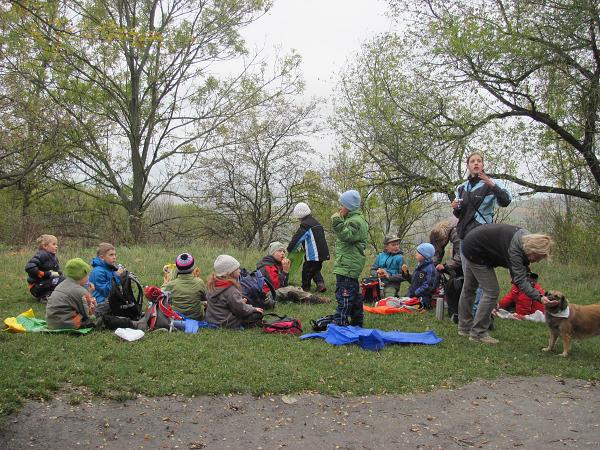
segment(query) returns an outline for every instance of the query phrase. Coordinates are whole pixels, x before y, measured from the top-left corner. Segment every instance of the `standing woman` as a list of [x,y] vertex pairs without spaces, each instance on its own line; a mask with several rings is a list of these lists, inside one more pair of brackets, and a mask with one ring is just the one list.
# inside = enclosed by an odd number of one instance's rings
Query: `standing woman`
[[[475,228],[463,240],[462,255],[464,274],[464,283],[459,305],[459,335],[470,336],[470,340],[494,345],[499,342],[488,334],[491,312],[498,302],[499,287],[494,267],[507,267],[514,284],[533,300],[546,304],[549,300],[532,286],[528,278],[530,264],[549,257],[553,241],[549,236],[541,234],[531,234],[526,229],[506,224],[490,224]],[[472,311],[478,285],[484,291],[475,316]]]
[[484,172],[484,159],[480,153],[471,153],[467,159],[467,166],[469,173],[468,179],[457,188],[455,199],[451,203],[453,214],[459,219],[456,228],[459,240],[463,240],[469,231],[482,224],[488,224],[493,222],[493,215],[496,203],[502,207],[508,206],[511,201],[511,195],[501,182],[490,177]]

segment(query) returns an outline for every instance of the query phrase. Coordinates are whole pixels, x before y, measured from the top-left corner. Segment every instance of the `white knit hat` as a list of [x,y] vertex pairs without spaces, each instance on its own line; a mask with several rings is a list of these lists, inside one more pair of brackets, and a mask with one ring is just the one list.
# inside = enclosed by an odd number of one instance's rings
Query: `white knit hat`
[[311,214],[311,210],[307,204],[303,202],[299,202],[294,208],[292,214],[293,218],[301,219]]
[[213,266],[217,276],[225,276],[232,273],[240,267],[240,263],[233,257],[228,255],[219,255],[216,259]]

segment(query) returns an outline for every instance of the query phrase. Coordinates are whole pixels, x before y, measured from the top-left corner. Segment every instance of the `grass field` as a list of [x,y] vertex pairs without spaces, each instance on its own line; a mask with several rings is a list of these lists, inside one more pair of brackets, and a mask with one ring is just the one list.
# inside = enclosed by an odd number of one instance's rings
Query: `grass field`
[[[539,351],[548,342],[545,324],[497,320],[493,336],[501,340],[498,346],[484,346],[457,335],[456,328],[448,319],[437,321],[433,312],[410,315],[378,316],[366,314],[365,327],[419,332],[431,329],[445,340],[437,346],[389,346],[380,352],[365,351],[355,346],[333,347],[320,340],[301,341],[296,337],[265,334],[258,330],[239,331],[211,330],[194,335],[160,332],[147,334],[141,341],[126,343],[110,332],[93,332],[86,336],[0,333],[0,419],[19,408],[24,399],[49,398],[55,390],[70,386],[86,388],[72,391],[119,399],[131,398],[137,394],[164,395],[175,393],[188,395],[240,393],[265,394],[274,393],[313,392],[336,395],[355,395],[414,392],[456,387],[479,378],[546,375],[594,380],[600,379],[600,348],[597,337],[573,345],[573,357],[566,359]],[[38,318],[44,318],[44,307],[33,301],[26,288],[24,266],[33,252],[2,250],[0,254],[0,316],[2,320],[33,307]],[[543,288],[563,290],[574,304],[600,302],[600,284],[597,267],[568,266],[550,262],[535,265]],[[207,277],[219,249],[201,248],[173,249],[146,247],[142,248],[118,248],[119,261],[139,275],[144,284],[161,284],[161,267],[181,251],[191,251],[197,259],[203,278]],[[279,304],[276,311],[300,318],[306,331],[310,331],[309,320],[332,313],[336,305],[332,304],[315,306]],[[89,260],[94,255],[92,250],[59,249],[59,256],[62,266],[70,257],[79,256]],[[231,252],[245,267],[252,267],[261,255],[256,252]],[[324,267],[329,297],[333,299],[333,280],[330,263]],[[509,289],[508,273],[500,268],[499,273],[503,293]],[[73,393],[71,403],[80,403],[87,394]]]

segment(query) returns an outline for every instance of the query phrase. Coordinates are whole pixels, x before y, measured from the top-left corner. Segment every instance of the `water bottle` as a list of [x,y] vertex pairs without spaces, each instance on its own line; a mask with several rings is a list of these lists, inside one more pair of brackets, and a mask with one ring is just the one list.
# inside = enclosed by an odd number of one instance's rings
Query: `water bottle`
[[445,306],[444,290],[441,286],[438,293],[435,297],[436,301],[436,308],[435,315],[437,320],[443,320],[444,316]]

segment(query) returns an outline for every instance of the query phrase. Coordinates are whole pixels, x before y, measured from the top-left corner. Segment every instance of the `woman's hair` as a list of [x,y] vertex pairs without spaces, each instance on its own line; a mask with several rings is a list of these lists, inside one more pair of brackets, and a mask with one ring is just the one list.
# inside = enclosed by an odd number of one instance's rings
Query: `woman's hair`
[[454,218],[448,218],[442,220],[435,224],[430,232],[429,236],[429,240],[434,246],[439,247],[445,247],[449,240],[450,234],[452,229],[455,228],[458,221],[458,219]]
[[101,256],[106,255],[109,251],[114,250],[115,250],[115,248],[112,244],[108,243],[101,243],[98,245],[97,252],[97,256]]
[[549,258],[550,254],[550,251],[554,244],[554,242],[550,236],[542,234],[527,234],[522,237],[522,247],[524,252],[527,256],[534,255],[538,256],[542,258]]
[[241,290],[241,287],[238,278],[234,278],[230,274],[226,276],[217,276],[215,271],[208,276],[207,281],[207,291],[214,291],[216,287],[216,281],[219,280],[224,281],[228,281],[232,282],[234,286]]
[[47,234],[41,234],[36,240],[36,244],[37,244],[39,249],[43,249],[46,245],[55,242],[57,242],[57,238],[53,235]]
[[476,155],[481,157],[483,163],[484,161],[484,157],[482,153],[478,152],[471,152],[467,157],[466,161],[467,165],[468,165],[471,158]]

